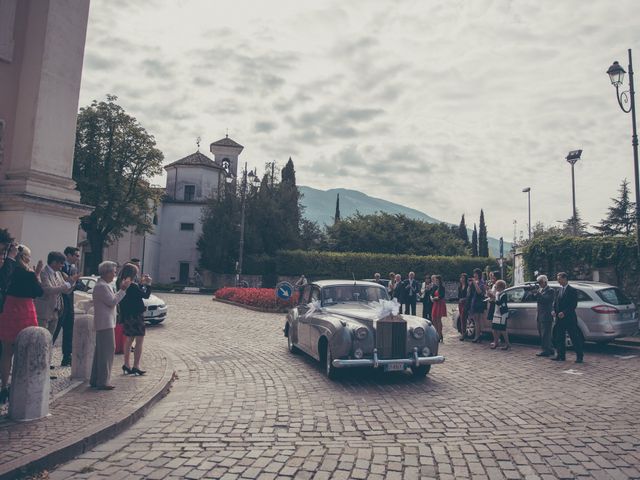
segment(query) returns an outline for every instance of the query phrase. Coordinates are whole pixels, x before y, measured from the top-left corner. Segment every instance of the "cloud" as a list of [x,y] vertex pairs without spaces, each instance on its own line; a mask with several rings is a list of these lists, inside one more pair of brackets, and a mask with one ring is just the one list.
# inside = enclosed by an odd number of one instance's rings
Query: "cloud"
[[256,121],[254,126],[254,130],[257,132],[262,133],[269,133],[276,129],[277,125],[275,122],[270,121],[266,121],[262,120],[264,121]]

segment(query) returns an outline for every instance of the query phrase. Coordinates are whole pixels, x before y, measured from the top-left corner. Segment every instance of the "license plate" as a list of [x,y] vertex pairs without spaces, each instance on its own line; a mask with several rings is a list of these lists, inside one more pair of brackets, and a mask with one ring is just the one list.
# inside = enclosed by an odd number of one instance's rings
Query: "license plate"
[[392,363],[384,365],[384,369],[386,371],[403,371],[405,368],[404,363]]

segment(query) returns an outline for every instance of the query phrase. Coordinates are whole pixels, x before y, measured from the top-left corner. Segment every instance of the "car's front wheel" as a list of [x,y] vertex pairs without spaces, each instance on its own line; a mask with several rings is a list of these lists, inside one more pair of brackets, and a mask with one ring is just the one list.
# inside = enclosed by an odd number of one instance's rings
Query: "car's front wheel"
[[411,366],[411,370],[414,377],[424,377],[429,373],[431,366],[432,365],[422,365],[418,366]]
[[338,375],[338,369],[332,364],[333,358],[330,348],[327,345],[325,356],[325,372],[328,378],[332,380],[336,379]]
[[293,354],[297,354],[299,351],[297,347],[293,344],[291,332],[289,330],[287,337],[287,341],[288,351]]

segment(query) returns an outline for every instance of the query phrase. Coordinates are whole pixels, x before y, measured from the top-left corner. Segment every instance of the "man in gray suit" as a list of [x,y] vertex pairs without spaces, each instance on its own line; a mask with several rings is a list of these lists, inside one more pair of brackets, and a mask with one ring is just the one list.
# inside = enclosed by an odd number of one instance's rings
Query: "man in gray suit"
[[540,275],[536,278],[539,288],[531,295],[537,300],[537,322],[538,330],[541,340],[542,351],[536,355],[540,357],[551,357],[554,353],[552,340],[553,320],[553,306],[555,298],[555,292],[548,284],[548,278],[544,275]]
[[43,327],[48,329],[53,336],[56,329],[59,318],[63,310],[63,301],[62,294],[70,294],[79,276],[77,274],[70,276],[66,282],[61,273],[66,258],[61,252],[49,252],[47,260],[47,264],[40,274],[40,280],[44,295],[35,299],[36,312],[39,326]]

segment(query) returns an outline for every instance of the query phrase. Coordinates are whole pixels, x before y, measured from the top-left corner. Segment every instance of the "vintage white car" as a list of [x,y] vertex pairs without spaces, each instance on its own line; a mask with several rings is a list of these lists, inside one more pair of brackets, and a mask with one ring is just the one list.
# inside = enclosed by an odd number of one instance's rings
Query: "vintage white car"
[[[161,299],[151,293],[149,299],[144,299],[145,310],[143,315],[145,321],[152,325],[158,324],[162,322],[166,319],[168,311],[166,303]],[[87,288],[87,293],[90,294],[99,277],[95,276],[86,276],[78,278]],[[115,280],[112,285],[115,290]]]
[[379,368],[389,371],[401,371],[410,368],[415,376],[426,376],[433,364],[443,363],[445,359],[438,354],[439,340],[436,330],[428,320],[408,315],[394,315],[391,310],[393,306],[384,287],[374,282],[341,280],[326,280],[309,284],[304,288],[301,304],[287,312],[284,334],[287,338],[289,351],[293,353],[301,350],[324,364],[328,378],[335,378],[339,369],[358,367]]

